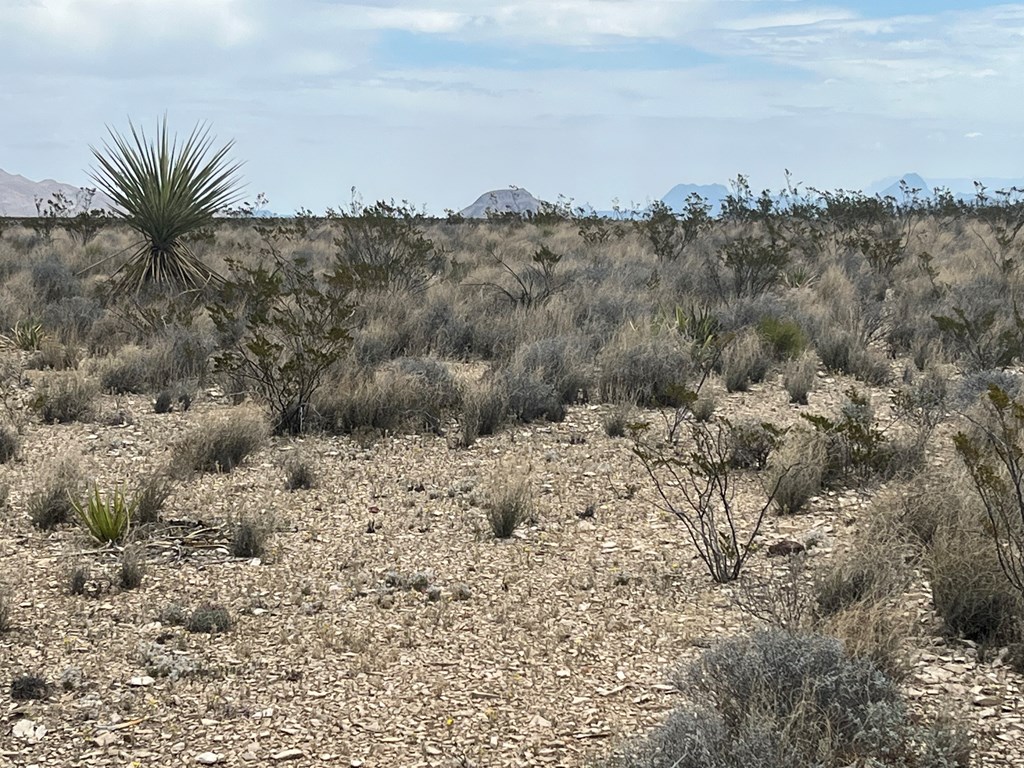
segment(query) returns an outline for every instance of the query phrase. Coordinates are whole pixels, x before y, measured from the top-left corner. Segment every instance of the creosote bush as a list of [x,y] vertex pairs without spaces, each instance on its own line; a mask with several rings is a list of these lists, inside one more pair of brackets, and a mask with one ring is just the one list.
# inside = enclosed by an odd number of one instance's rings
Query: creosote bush
[[186,471],[214,472],[227,473],[239,465],[251,454],[263,446],[269,436],[266,422],[261,414],[246,408],[239,407],[206,418],[188,437],[175,448],[174,461],[177,466]]

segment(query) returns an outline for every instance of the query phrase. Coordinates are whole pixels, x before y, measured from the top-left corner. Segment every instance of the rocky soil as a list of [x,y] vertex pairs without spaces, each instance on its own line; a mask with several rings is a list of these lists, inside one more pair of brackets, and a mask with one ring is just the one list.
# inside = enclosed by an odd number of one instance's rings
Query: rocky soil
[[[668,681],[674,669],[719,637],[746,631],[755,625],[703,571],[677,521],[655,508],[652,488],[623,439],[608,438],[601,427],[607,406],[574,406],[564,424],[518,427],[459,450],[438,436],[394,436],[365,445],[349,438],[276,439],[229,475],[202,474],[176,487],[165,508],[165,525],[140,539],[147,570],[141,588],[125,592],[112,585],[118,554],[99,548],[72,525],[46,534],[30,526],[25,503],[58,453],[78,457],[86,476],[105,485],[128,482],[167,463],[172,448],[205,412],[231,407],[208,392],[187,413],[155,414],[146,398],[106,399],[104,409],[130,411],[132,424],[28,425],[20,459],[0,468],[0,481],[10,485],[9,503],[0,512],[0,583],[8,592],[13,630],[0,635],[0,765],[35,766],[217,765],[472,766],[580,765],[658,723],[680,698]],[[915,624],[914,669],[904,686],[911,705],[926,713],[947,712],[962,719],[976,739],[979,766],[1024,765],[1022,679],[997,655],[980,662],[975,648],[940,639],[926,581],[920,580],[906,602]],[[842,549],[868,509],[869,494],[852,492],[819,497],[805,515],[767,518],[763,541],[814,540],[809,556],[811,577]],[[529,479],[535,518],[508,541],[492,539],[483,507],[492,490],[520,476]],[[787,424],[798,418],[780,386],[773,382],[730,397],[726,408]],[[227,547],[232,522],[245,515],[273,522],[267,557],[234,560]],[[175,619],[209,603],[226,607],[233,624],[229,632],[189,633]],[[319,474],[318,488],[288,492],[284,486],[284,461],[300,454]],[[49,685],[45,699],[15,700],[7,693],[12,679],[37,674]],[[823,413],[848,383],[829,379],[811,396],[811,409]],[[69,572],[80,564],[89,564],[93,580],[86,595],[69,594]],[[760,550],[749,565],[751,575],[779,565]]]

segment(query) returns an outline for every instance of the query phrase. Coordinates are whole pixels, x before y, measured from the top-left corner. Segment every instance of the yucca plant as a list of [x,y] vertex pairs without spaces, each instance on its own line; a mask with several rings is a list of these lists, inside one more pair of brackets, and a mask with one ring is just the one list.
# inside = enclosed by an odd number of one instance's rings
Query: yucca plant
[[137,504],[134,500],[129,501],[119,487],[115,488],[104,498],[99,489],[98,485],[94,485],[93,493],[84,504],[71,496],[71,503],[77,515],[92,536],[101,543],[118,542],[126,534]]
[[122,135],[109,128],[110,142],[104,140],[103,150],[89,147],[99,165],[90,176],[114,202],[128,225],[140,236],[136,251],[115,274],[115,290],[137,292],[149,284],[180,290],[191,290],[220,278],[190,250],[187,238],[212,221],[213,216],[241,199],[238,171],[241,165],[228,159],[233,141],[212,152],[214,139],[205,123],[198,123],[183,144],[170,136],[166,118],[158,124],[158,136],[152,141],[129,121],[131,137]]

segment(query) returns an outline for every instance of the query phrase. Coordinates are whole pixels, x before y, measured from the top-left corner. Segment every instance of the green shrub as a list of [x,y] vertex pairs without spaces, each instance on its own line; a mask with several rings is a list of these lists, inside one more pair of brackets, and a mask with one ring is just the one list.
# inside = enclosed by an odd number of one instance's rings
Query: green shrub
[[78,374],[79,373],[55,373],[43,379],[40,383],[36,394],[30,404],[44,423],[68,423],[78,421],[86,421],[95,415],[95,401],[98,391],[94,383]]
[[775,360],[793,360],[799,357],[804,351],[808,344],[807,336],[796,322],[770,316],[762,319],[757,326],[758,334],[769,349],[772,356]]
[[237,260],[229,260],[230,278],[223,283],[216,298],[207,309],[221,339],[221,349],[214,357],[214,370],[240,381],[261,399],[269,411],[273,432],[297,434],[306,429],[311,405],[325,377],[349,347],[349,324],[352,313],[350,297],[354,277],[343,266],[336,263],[330,272],[322,275],[308,258],[286,259],[274,249],[267,254],[268,262],[249,267]]
[[174,448],[174,464],[186,470],[227,473],[239,465],[252,453],[259,449],[266,442],[268,432],[265,420],[259,413],[244,408],[237,408],[208,417]]
[[520,481],[510,483],[498,489],[492,496],[487,505],[487,519],[495,538],[502,539],[510,538],[518,527],[530,517],[532,508],[529,487],[526,482]]
[[69,521],[75,510],[72,499],[77,499],[82,483],[81,473],[76,463],[66,459],[52,464],[42,473],[47,479],[43,486],[30,494],[27,504],[32,524],[43,530],[50,530]]

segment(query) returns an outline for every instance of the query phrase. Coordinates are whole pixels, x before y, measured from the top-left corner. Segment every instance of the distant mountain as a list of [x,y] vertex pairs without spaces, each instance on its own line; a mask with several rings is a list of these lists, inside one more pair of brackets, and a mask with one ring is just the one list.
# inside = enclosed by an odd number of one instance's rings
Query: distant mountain
[[488,191],[482,195],[471,205],[458,212],[465,218],[486,218],[489,211],[497,214],[506,213],[527,213],[536,214],[540,209],[543,203],[522,187]]
[[[71,203],[80,202],[81,188],[49,179],[37,182],[18,175],[13,175],[0,169],[0,216],[20,217],[37,215],[36,198],[42,198],[44,205],[57,192],[64,194]],[[90,208],[112,208],[111,201],[101,193],[97,192],[91,203]]]
[[661,201],[670,208],[678,212],[684,210],[687,198],[692,194],[696,193],[706,200],[711,206],[711,215],[716,216],[720,213],[722,201],[729,195],[729,188],[717,183],[706,185],[684,184],[677,184],[662,197]]
[[986,186],[986,193],[990,195],[999,190],[1007,190],[1013,187],[1024,190],[1024,178],[1006,178],[982,177],[977,179],[959,178],[934,178],[927,180],[915,173],[908,173],[901,177],[891,177],[875,182],[864,191],[869,194],[879,194],[883,196],[892,196],[899,200],[901,199],[900,180],[904,180],[913,189],[919,189],[922,197],[930,197],[936,189],[948,189],[955,197],[972,201],[976,195],[975,180]]

